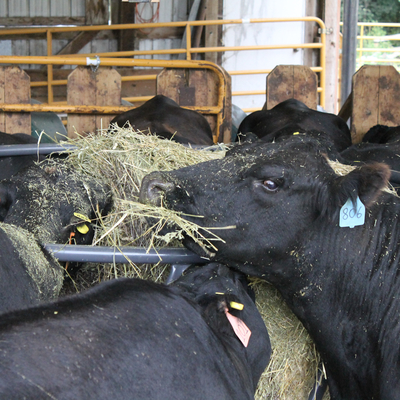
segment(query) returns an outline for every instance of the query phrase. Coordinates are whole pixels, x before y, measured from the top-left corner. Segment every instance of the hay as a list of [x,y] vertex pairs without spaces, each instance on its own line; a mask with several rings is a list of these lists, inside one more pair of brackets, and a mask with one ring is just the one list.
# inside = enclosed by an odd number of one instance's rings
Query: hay
[[[225,150],[217,151],[194,150],[173,142],[139,134],[130,128],[126,129],[115,127],[111,135],[104,131],[68,142],[77,145],[78,149],[70,154],[69,161],[77,169],[92,177],[101,176],[106,178],[111,186],[115,202],[113,212],[101,220],[100,228],[96,230],[95,241],[98,245],[111,246],[180,246],[179,237],[183,231],[197,238],[196,225],[186,225],[188,223],[177,213],[157,207],[145,206],[136,201],[142,178],[148,173],[158,170],[170,170],[213,159],[223,158]],[[293,400],[306,398],[314,383],[318,361],[318,356],[311,340],[301,324],[284,303],[281,297],[272,286],[259,280],[254,280],[253,286],[256,293],[257,305],[269,330],[273,351],[271,362],[261,378],[256,395],[256,399],[289,399]],[[163,281],[170,267],[162,265],[138,265],[124,264],[87,265],[78,275],[74,283],[76,289],[81,290],[101,281],[124,276]],[[158,220],[158,228],[171,222],[180,226],[178,233],[168,237],[162,237],[146,223],[144,216],[151,216]]]
[[50,254],[45,254],[32,233],[20,227],[10,224],[0,223],[0,228],[4,231],[14,247],[16,253],[25,267],[27,273],[31,278],[37,292],[39,300],[48,300],[57,298],[61,290],[63,279],[63,271],[57,260]]
[[[226,146],[222,145],[218,151],[203,150],[199,151],[172,141],[159,139],[155,136],[141,134],[130,128],[120,128],[116,125],[110,134],[105,130],[67,142],[78,147],[71,153],[67,161],[77,170],[94,178],[101,176],[107,180],[111,188],[114,201],[113,212],[100,221],[100,228],[96,229],[94,243],[98,245],[123,247],[121,246],[159,247],[170,246],[179,247],[183,231],[200,244],[205,243],[212,247],[212,240],[219,240],[212,232],[208,232],[214,239],[204,241],[197,225],[186,220],[177,212],[160,207],[138,203],[138,194],[143,177],[153,171],[176,169],[201,162],[221,158],[225,155]],[[107,264],[93,271],[94,282],[87,282],[87,272],[82,282],[75,282],[78,288],[84,288],[102,280],[124,276],[163,281],[167,272],[166,266],[143,265],[139,267],[131,262],[128,266],[124,264]],[[180,228],[167,235],[160,235],[160,229],[171,224]],[[148,226],[146,217],[151,217],[156,221],[155,226]]]
[[[260,378],[255,398],[276,400],[281,399],[300,400],[307,399],[314,385],[317,374],[317,368],[320,358],[310,337],[301,323],[288,307],[277,290],[272,285],[258,279],[252,279],[252,286],[256,294],[256,305],[263,318],[269,333],[273,352],[270,363]],[[325,393],[324,400],[329,399],[329,395]]]

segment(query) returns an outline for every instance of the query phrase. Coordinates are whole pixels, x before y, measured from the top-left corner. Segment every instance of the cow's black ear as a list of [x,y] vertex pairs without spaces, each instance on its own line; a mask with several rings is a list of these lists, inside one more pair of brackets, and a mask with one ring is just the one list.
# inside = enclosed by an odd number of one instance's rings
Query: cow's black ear
[[240,303],[239,299],[235,296],[231,294],[216,293],[215,295],[203,295],[201,299],[199,299],[199,304],[202,308],[202,315],[207,324],[219,335],[224,335],[228,337],[234,337],[236,336],[228,319],[225,312],[227,310],[231,311],[230,303],[232,302]]
[[318,201],[320,206],[320,211],[333,218],[338,214],[340,209],[348,199],[355,203],[358,196],[362,202],[367,208],[374,203],[387,185],[390,177],[390,170],[388,166],[382,163],[370,163],[357,168],[345,175],[336,177],[331,184],[326,192],[322,191],[326,195],[320,194]]
[[354,202],[358,196],[365,206],[367,207],[374,203],[383,189],[387,186],[390,176],[390,169],[386,164],[378,163],[370,163],[372,164],[367,164],[355,169],[346,175],[343,176],[336,179],[336,189],[341,200],[345,202],[350,197]]

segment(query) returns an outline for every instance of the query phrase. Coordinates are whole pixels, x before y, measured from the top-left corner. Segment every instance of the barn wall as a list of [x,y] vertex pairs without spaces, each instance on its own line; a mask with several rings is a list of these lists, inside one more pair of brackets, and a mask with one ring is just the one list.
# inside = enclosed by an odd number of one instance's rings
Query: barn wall
[[[223,31],[223,42],[225,46],[268,45],[304,43],[305,24],[301,22],[225,25]],[[266,18],[276,18],[305,17],[305,0],[284,0],[276,1],[254,0],[230,0],[224,2],[223,19]],[[242,70],[271,69],[280,64],[303,64],[303,50],[282,49],[278,50],[225,52],[223,58],[222,65],[227,71]],[[266,74],[261,74],[242,76],[232,76],[232,91],[265,90],[266,82]],[[252,95],[250,96],[233,96],[233,103],[242,108],[262,108],[265,101],[265,95]]]
[[[0,0],[0,18],[3,22],[7,20],[15,22],[15,26],[23,27],[24,18],[36,18],[37,24],[49,22],[51,26],[55,22],[59,21],[72,22],[76,21],[83,25],[89,16],[86,12],[86,6],[89,0]],[[36,37],[32,36],[28,39],[6,40],[0,41],[0,52],[4,55],[16,55],[43,56],[47,55],[46,40],[42,37]],[[113,51],[117,51],[117,42],[112,33],[105,34],[101,33],[90,43],[81,49],[80,53],[84,53]],[[53,54],[57,54],[73,37],[67,38],[53,39]],[[22,68],[38,69],[42,66],[36,65],[26,66],[22,64]],[[109,0],[102,0],[107,6]]]
[[[139,15],[135,16],[139,23],[140,17],[151,22],[165,22],[186,21],[188,17],[188,2],[185,0],[161,0],[159,4],[159,10],[157,14],[156,12],[158,5],[156,4],[143,4],[138,6]],[[146,33],[150,37],[156,33],[148,31],[143,33],[141,38],[137,39],[134,47],[138,50],[156,50],[181,47],[182,35],[177,35],[174,37],[154,39],[150,38],[146,38]],[[157,55],[151,58],[158,59],[170,59],[174,56],[166,55]],[[144,56],[144,58],[150,58],[149,56]]]

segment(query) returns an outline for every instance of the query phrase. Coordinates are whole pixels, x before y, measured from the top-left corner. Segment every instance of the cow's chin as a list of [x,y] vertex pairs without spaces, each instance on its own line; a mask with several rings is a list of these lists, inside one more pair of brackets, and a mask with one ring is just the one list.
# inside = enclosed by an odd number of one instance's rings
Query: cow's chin
[[182,243],[188,250],[192,251],[201,257],[207,259],[211,261],[213,261],[216,255],[216,253],[214,249],[210,249],[205,245],[201,245],[188,236],[185,235],[185,237],[182,242]]

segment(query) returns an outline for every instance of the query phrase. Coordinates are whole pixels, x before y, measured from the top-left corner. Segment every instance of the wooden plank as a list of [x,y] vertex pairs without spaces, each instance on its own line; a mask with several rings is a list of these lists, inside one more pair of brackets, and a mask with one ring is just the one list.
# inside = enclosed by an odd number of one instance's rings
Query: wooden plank
[[266,102],[262,108],[268,110],[285,100],[293,98],[303,102],[311,109],[317,109],[317,76],[309,67],[298,65],[279,65],[273,69],[266,79]]
[[[218,101],[218,79],[213,71],[201,69],[189,69],[191,70],[165,68],[157,77],[157,94],[161,94],[170,98],[175,101],[181,106],[216,106]],[[203,114],[209,122],[214,135],[219,142],[229,143],[231,135],[231,126],[232,122],[231,117],[231,90],[230,77],[226,73],[227,95],[224,99],[224,106],[222,123],[218,133],[216,130],[216,116]]]
[[293,97],[293,66],[289,65],[279,65],[272,70],[268,75],[266,79],[266,102],[263,107],[263,109],[268,110],[272,108],[276,105],[283,101]]
[[[121,75],[116,70],[111,67],[100,67],[96,74],[96,105],[103,106],[110,106],[114,105],[117,106],[121,105]],[[116,116],[114,115],[102,115],[104,116],[96,115],[96,129],[107,129],[111,120]]]
[[[137,33],[136,30],[119,30],[118,33],[118,51],[130,51],[134,49],[135,38]],[[120,2],[119,9],[119,18],[118,23],[124,24],[127,23],[135,23],[135,3],[124,2]]]
[[82,32],[78,33],[76,37],[66,45],[66,46],[56,53],[57,55],[72,54],[76,54],[87,44],[92,40],[93,40],[99,31],[84,31],[86,32]]
[[310,108],[316,110],[318,102],[317,86],[318,88],[317,79],[317,75],[308,67],[299,65],[295,65],[293,68],[293,94],[294,98],[301,101],[305,104]]
[[181,86],[186,86],[184,85],[185,75],[185,69],[169,69],[165,68],[158,76],[156,86],[157,84],[157,94],[161,94],[165,96],[170,98],[180,105],[180,95]]
[[387,66],[381,65],[379,68],[379,92],[378,115],[378,124],[390,126],[400,126],[400,76],[396,69],[392,66]]
[[[337,113],[338,105],[338,83],[339,61],[340,37],[340,0],[325,0],[324,15],[323,20],[327,29],[332,29],[332,31],[326,35],[326,47],[325,70],[325,110],[330,113]],[[314,25],[308,24],[306,25],[314,27],[312,26]],[[305,14],[308,15],[316,15],[314,14]]]
[[[96,81],[95,74],[90,67],[79,66],[68,76],[67,93],[67,103],[73,105],[92,105],[96,104]],[[73,138],[77,137],[75,131],[79,134],[84,136],[86,134],[95,130],[96,119],[95,115],[79,115],[70,114],[68,117],[67,127],[68,137]]]
[[[95,72],[89,67],[79,66],[68,76],[67,97],[67,103],[72,105],[121,105],[121,76],[116,70],[110,67],[101,67]],[[84,135],[102,128],[107,129],[110,121],[115,115],[100,116],[92,115],[71,115],[68,116],[68,122],[67,126],[68,136],[73,138],[77,136],[75,132]]]
[[378,124],[379,96],[379,79],[380,75],[379,66],[363,66],[353,75],[352,84],[352,96],[353,108],[351,122],[351,134],[353,143],[359,143],[364,135],[369,129],[371,127]]
[[[30,79],[28,75],[17,66],[10,66],[8,67],[3,67],[5,72],[4,79],[4,85],[5,91],[4,102],[11,104],[30,104]],[[5,127],[4,131],[8,133],[22,133],[31,134],[31,117],[30,113],[5,113]]]
[[68,25],[78,25],[80,26],[85,24],[85,17],[81,16],[75,17],[66,16],[56,17],[55,16],[47,17],[37,15],[33,17],[24,16],[16,17],[0,17],[0,25],[8,27],[27,26],[37,25],[38,26]]

